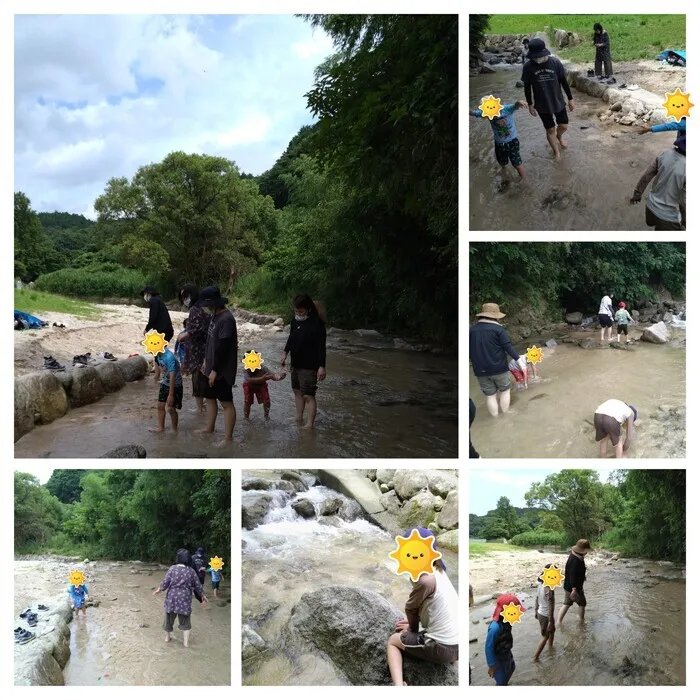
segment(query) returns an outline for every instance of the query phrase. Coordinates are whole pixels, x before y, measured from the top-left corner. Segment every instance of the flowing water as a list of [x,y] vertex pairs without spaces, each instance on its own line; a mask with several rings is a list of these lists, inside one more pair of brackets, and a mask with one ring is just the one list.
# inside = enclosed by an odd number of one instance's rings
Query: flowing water
[[[552,650],[545,648],[538,663],[532,661],[540,637],[539,623],[534,616],[535,589],[524,592],[513,591],[527,610],[521,620],[513,626],[513,653],[517,667],[509,685],[572,685],[589,686],[612,685],[686,685],[685,648],[685,572],[670,563],[628,560],[589,569],[585,586],[587,604],[584,624],[578,621],[578,607],[574,605],[556,631]],[[475,685],[493,685],[494,681],[488,677],[484,651],[487,624],[495,605],[491,602],[470,608],[470,639],[477,639],[470,646],[471,683]],[[558,617],[564,593],[557,587],[555,613]]]
[[[391,339],[340,332],[329,333],[327,379],[319,385],[316,430],[304,430],[295,423],[294,398],[289,373],[284,381],[267,383],[271,397],[271,419],[266,422],[260,405],[252,406],[250,423],[243,418],[242,366],[239,370],[234,395],[237,417],[233,445],[222,445],[223,413],[219,410],[215,435],[200,436],[196,431],[205,425],[196,411],[189,378],[185,378],[185,392],[178,436],[173,434],[166,416],[166,434],[154,435],[147,430],[155,425],[158,391],[152,375],[90,405],[70,411],[65,417],[35,429],[15,443],[15,456],[63,458],[98,457],[117,446],[134,443],[144,446],[149,457],[283,457],[287,458],[346,457],[398,458],[403,457],[456,457],[458,441],[457,392],[457,358],[394,348]],[[266,335],[254,348],[262,354],[266,366],[279,373],[283,339],[277,345]]]
[[[663,345],[636,343],[630,352],[605,347],[586,350],[574,345],[561,344],[552,349],[544,348],[545,357],[537,367],[539,381],[530,381],[528,390],[511,389],[511,411],[494,418],[487,413],[484,396],[470,370],[470,394],[477,407],[477,415],[471,429],[471,441],[482,457],[590,457],[599,458],[599,445],[595,441],[593,417],[596,408],[608,399],[616,398],[636,406],[639,415],[628,457],[685,457],[685,329],[674,329],[671,343]],[[531,339],[516,344],[516,348],[521,352],[536,342]],[[590,337],[599,341],[599,333],[576,333],[576,339]],[[660,406],[673,410],[657,413]],[[614,452],[609,445],[608,456],[614,458]]]
[[70,658],[64,670],[65,685],[229,685],[231,681],[231,655],[230,584],[228,580],[222,583],[218,601],[212,597],[209,577],[204,584],[210,605],[205,609],[193,598],[192,629],[189,648],[182,646],[182,634],[175,625],[172,642],[165,644],[162,628],[164,593],[156,597],[150,595],[161,581],[168,567],[164,565],[100,561],[86,568],[74,562],[46,558],[39,560],[15,560],[15,581],[14,604],[16,614],[33,602],[52,598],[68,588],[68,573],[77,567],[86,572],[90,598],[99,602],[99,607],[87,607],[86,620],[76,619],[71,623]]
[[[306,520],[296,514],[282,492],[267,492],[275,495],[274,505],[262,524],[254,529],[242,531],[243,622],[252,622],[255,631],[273,648],[270,653],[244,667],[244,685],[337,685],[342,682],[334,666],[319,656],[311,654],[298,655],[297,651],[286,647],[281,632],[289,621],[291,610],[304,593],[326,585],[356,585],[375,591],[403,611],[411,585],[406,576],[396,576],[390,566],[389,554],[396,546],[390,534],[363,519],[341,523],[339,527],[323,525],[316,520]],[[315,486],[302,494],[316,505],[317,514],[321,503],[330,496],[345,498],[336,492],[323,486]],[[443,549],[451,581],[458,588],[457,555]],[[270,478],[270,472],[256,472],[261,476]]]
[[[676,132],[637,135],[633,127],[605,126],[596,116],[608,103],[572,89],[576,109],[569,114],[568,149],[563,152],[561,162],[555,162],[540,118],[531,116],[526,109],[517,110],[515,117],[523,163],[527,171],[526,181],[521,184],[513,167],[509,165],[503,173],[495,160],[491,127],[484,118],[470,118],[469,143],[470,230],[485,230],[649,230],[645,224],[644,203],[630,205],[629,200],[641,175],[660,153],[672,147]],[[482,97],[493,95],[500,98],[503,104],[525,99],[523,88],[514,87],[521,71],[505,69],[495,73],[470,77],[469,110],[478,108]]]

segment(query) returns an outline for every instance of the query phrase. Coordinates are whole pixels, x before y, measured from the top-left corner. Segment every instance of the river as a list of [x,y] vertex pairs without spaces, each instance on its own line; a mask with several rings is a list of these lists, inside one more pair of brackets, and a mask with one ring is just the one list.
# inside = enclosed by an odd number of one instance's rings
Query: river
[[[659,154],[672,146],[676,132],[637,135],[633,127],[604,126],[596,116],[608,104],[572,88],[576,110],[569,114],[570,124],[566,136],[570,144],[559,163],[554,161],[540,118],[531,116],[527,110],[518,110],[515,116],[523,164],[527,171],[526,181],[520,185],[516,171],[509,165],[504,176],[495,160],[491,127],[484,118],[469,120],[469,214],[470,230],[551,230],[556,231],[581,230],[646,231],[643,202],[635,206],[628,204],[640,176]],[[469,110],[478,108],[482,97],[493,95],[500,98],[503,104],[525,99],[523,88],[514,87],[521,71],[504,69],[495,73],[469,77]]]
[[[621,560],[610,565],[603,563],[589,568],[585,588],[587,603],[585,622],[580,625],[576,605],[569,611],[562,625],[557,627],[552,652],[546,647],[537,664],[532,661],[540,636],[539,622],[534,619],[534,589],[508,591],[517,594],[526,611],[520,623],[513,624],[513,653],[517,667],[509,685],[593,686],[626,685],[686,685],[685,651],[686,647],[685,625],[686,601],[685,571],[670,563],[635,560]],[[470,639],[477,639],[470,646],[471,682],[475,685],[493,685],[494,681],[488,677],[484,653],[485,634],[494,608],[494,601],[470,607]],[[556,616],[564,597],[562,588],[556,588]],[[560,555],[563,564],[566,555]]]
[[[149,457],[215,457],[293,458],[344,457],[411,458],[458,457],[458,406],[457,357],[394,348],[392,339],[379,336],[362,336],[352,332],[334,331],[328,335],[327,377],[318,390],[318,413],[315,431],[302,430],[295,422],[294,396],[289,376],[282,382],[268,382],[271,399],[271,420],[265,422],[261,405],[253,405],[250,424],[243,417],[242,364],[239,370],[234,395],[237,417],[233,445],[218,446],[223,432],[223,415],[220,409],[217,425],[218,436],[200,436],[196,431],[204,425],[195,411],[190,379],[185,377],[185,397],[180,415],[180,433],[173,435],[167,418],[165,435],[154,435],[147,429],[155,425],[157,394],[152,375],[96,402],[74,410],[49,425],[38,426],[15,444],[15,457],[94,458],[120,445],[134,443],[144,446]],[[277,373],[286,334],[262,335],[252,348],[261,353],[266,367]],[[239,355],[249,350],[240,346]]]
[[30,603],[53,597],[68,588],[68,575],[76,566],[86,573],[90,597],[99,603],[99,607],[88,607],[86,621],[72,621],[70,642],[71,656],[64,670],[65,684],[77,686],[102,685],[231,685],[231,632],[230,581],[223,581],[218,601],[211,596],[209,576],[204,584],[210,605],[205,609],[193,598],[192,629],[189,648],[182,647],[182,635],[176,623],[172,641],[166,645],[162,628],[164,593],[154,598],[151,594],[161,581],[167,566],[152,564],[100,561],[86,567],[68,560],[47,557],[42,559],[19,559],[14,562],[14,606],[16,615]]
[[[273,647],[264,658],[244,668],[244,685],[339,685],[341,680],[334,666],[316,654],[306,654],[301,658],[297,650],[288,648],[281,633],[290,618],[291,610],[304,593],[322,586],[338,584],[360,586],[375,591],[402,610],[412,586],[405,576],[396,576],[390,566],[389,554],[395,547],[394,538],[387,532],[363,519],[340,523],[339,527],[324,526],[314,519],[305,520],[294,512],[282,492],[276,492],[276,504],[270,511],[262,524],[252,530],[243,530],[242,576],[243,588],[242,602],[244,621],[256,612],[265,620],[254,630]],[[302,494],[318,506],[329,496],[345,498],[329,488],[315,485]],[[452,583],[458,588],[457,554],[442,550]],[[254,472],[253,474],[270,478],[270,472]]]
[[[552,349],[544,348],[545,356],[537,368],[539,381],[531,382],[527,390],[511,390],[511,411],[494,418],[488,414],[484,397],[471,370],[469,374],[470,394],[477,407],[477,415],[471,429],[471,440],[482,457],[540,458],[545,457],[599,457],[599,447],[595,440],[593,417],[596,408],[607,399],[616,398],[635,405],[639,413],[629,457],[685,457],[685,329],[673,329],[672,341],[664,345],[640,342],[630,352],[609,348],[585,350],[575,345],[561,344]],[[521,354],[533,344],[544,345],[530,338],[515,344]],[[676,419],[665,412],[657,414],[660,406],[681,410]],[[600,341],[598,333],[576,333],[577,338],[593,337]],[[615,456],[609,445],[608,457]]]

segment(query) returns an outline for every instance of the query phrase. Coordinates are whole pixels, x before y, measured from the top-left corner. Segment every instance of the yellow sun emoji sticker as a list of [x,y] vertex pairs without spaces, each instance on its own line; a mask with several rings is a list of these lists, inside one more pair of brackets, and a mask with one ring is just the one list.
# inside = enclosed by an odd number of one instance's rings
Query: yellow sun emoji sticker
[[683,117],[689,117],[689,109],[695,105],[689,101],[689,93],[684,93],[678,88],[672,93],[665,93],[666,101],[662,105],[666,110],[668,117],[676,120],[676,122],[680,122]]
[[481,103],[479,107],[483,117],[491,119],[501,116],[502,107],[500,98],[495,98],[492,94],[487,97],[482,97]]
[[564,575],[560,569],[552,565],[552,566],[544,568],[540,576],[543,582],[543,585],[553,590],[557,587],[562,585]]
[[252,352],[246,353],[242,362],[247,370],[255,371],[260,368],[263,363],[263,360],[260,353],[255,352],[255,350],[250,351]]
[[434,570],[434,563],[443,556],[433,548],[435,540],[434,536],[422,537],[417,529],[413,529],[409,538],[396,536],[397,549],[390,553],[389,557],[398,562],[397,574],[408,573],[413,582],[417,582],[422,574],[432,574]]
[[80,570],[75,570],[70,573],[69,578],[70,583],[77,586],[83,584],[85,580],[84,574]]
[[223,568],[224,562],[222,559],[217,556],[215,556],[210,559],[209,564],[210,568],[217,571]]
[[140,343],[145,346],[146,351],[154,356],[164,352],[168,345],[164,333],[160,333],[154,330],[151,330],[144,335],[144,340]]
[[521,622],[521,619],[520,619],[524,612],[519,605],[514,604],[516,603],[511,602],[504,606],[501,615],[504,621],[512,624]]
[[526,354],[527,361],[531,363],[536,364],[541,362],[543,358],[543,354],[540,348],[533,346],[528,348]]

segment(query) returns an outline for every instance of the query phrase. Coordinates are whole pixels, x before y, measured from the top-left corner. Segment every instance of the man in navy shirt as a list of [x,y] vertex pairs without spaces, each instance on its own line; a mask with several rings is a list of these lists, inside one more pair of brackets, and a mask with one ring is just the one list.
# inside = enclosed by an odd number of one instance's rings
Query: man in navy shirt
[[477,379],[482,392],[486,397],[486,405],[491,416],[498,416],[499,408],[505,413],[510,407],[510,373],[508,367],[508,355],[518,362],[520,358],[519,353],[514,349],[507,332],[497,321],[506,316],[502,313],[496,303],[487,303],[482,305],[482,311],[476,315],[479,321],[470,328],[470,359],[473,371]]

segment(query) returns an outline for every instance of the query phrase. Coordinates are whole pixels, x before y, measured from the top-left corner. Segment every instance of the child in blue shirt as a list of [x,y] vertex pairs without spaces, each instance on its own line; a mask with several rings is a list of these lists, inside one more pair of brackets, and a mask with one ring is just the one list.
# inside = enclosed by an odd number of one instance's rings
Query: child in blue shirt
[[182,408],[183,392],[183,382],[179,362],[170,349],[166,347],[164,351],[155,356],[155,381],[160,383],[158,402],[158,427],[150,429],[152,433],[164,433],[166,408],[170,414],[173,430],[178,431],[178,415],[177,410]]
[[[521,181],[524,180],[526,172],[520,154],[520,146],[514,117],[514,113],[518,108],[527,108],[527,104],[524,100],[502,105],[501,116],[489,119],[493,131],[496,160],[504,168],[510,162],[519,174]],[[483,113],[481,109],[477,109],[471,112],[471,116],[483,118]]]
[[83,584],[77,585],[71,584],[68,589],[69,594],[71,598],[71,607],[75,610],[79,617],[82,610],[84,620],[86,617],[86,597],[88,593],[87,585],[84,582]]
[[670,131],[686,131],[686,119],[684,116],[679,123],[673,119],[664,123],[651,126],[646,125],[640,126],[637,130],[637,134],[656,133]]
[[217,570],[209,567],[206,571],[211,573],[211,581],[212,589],[214,592],[214,598],[218,598],[218,590],[220,582],[224,580],[224,576],[221,570]]

